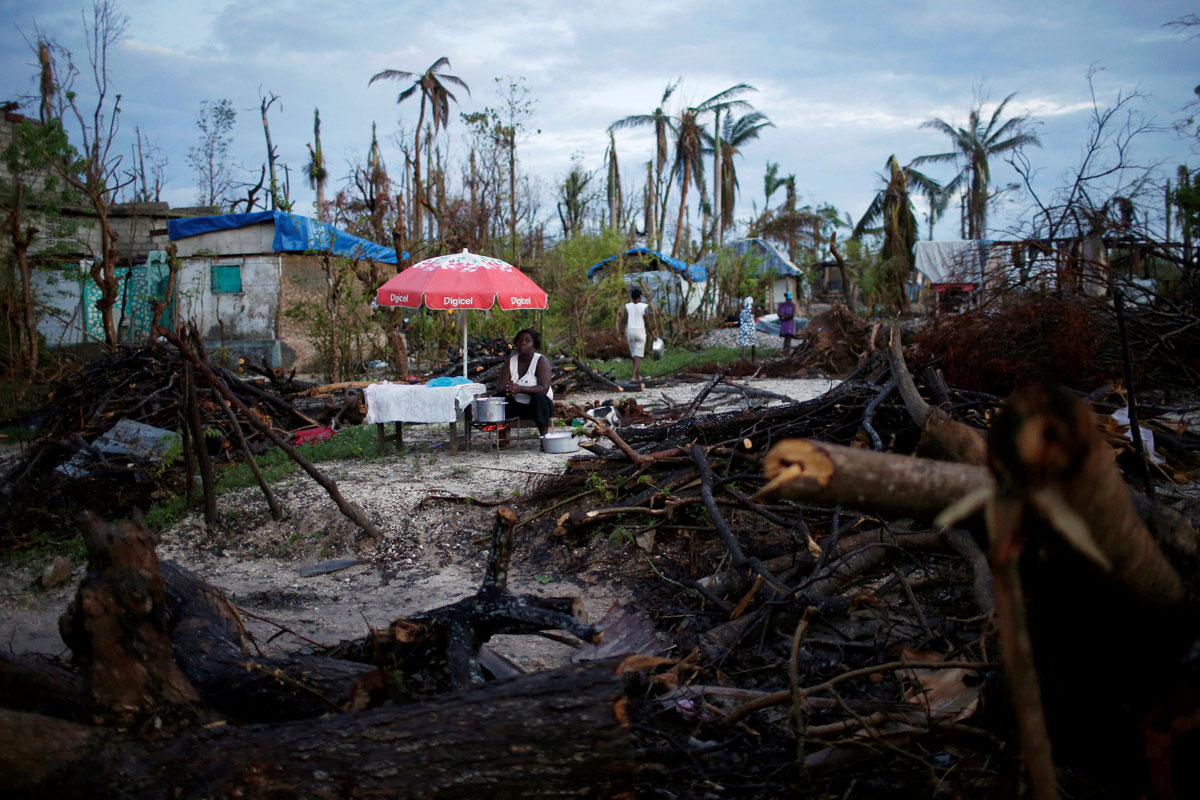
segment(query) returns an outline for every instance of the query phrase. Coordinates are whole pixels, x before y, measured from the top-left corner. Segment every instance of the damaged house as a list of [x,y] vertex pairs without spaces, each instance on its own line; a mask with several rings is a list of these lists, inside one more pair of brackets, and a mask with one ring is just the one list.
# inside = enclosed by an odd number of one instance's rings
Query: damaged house
[[783,301],[785,292],[791,292],[795,298],[802,300],[808,296],[808,283],[804,274],[791,260],[772,243],[762,238],[753,237],[734,240],[727,243],[719,250],[702,258],[695,266],[702,267],[711,275],[723,270],[730,269],[736,260],[771,277],[770,297],[766,298],[772,308]]
[[327,255],[396,265],[396,251],[309,218],[275,210],[173,220],[168,227],[170,241],[176,245],[180,268],[176,305],[177,319],[195,319],[206,343],[235,357],[246,357],[268,366],[313,368],[317,352],[308,339],[303,321],[290,318],[284,313],[303,298],[324,297],[329,286],[325,263]]
[[602,260],[591,266],[587,272],[588,279],[594,282],[600,281],[617,270],[622,270],[626,284],[640,287],[648,293],[658,307],[670,314],[695,314],[700,308],[705,295],[708,273],[700,264],[689,265],[685,262],[649,248],[635,247]]
[[1057,292],[1099,298],[1109,295],[1111,281],[1117,280],[1126,298],[1135,303],[1149,303],[1159,291],[1170,292],[1180,275],[1178,268],[1154,254],[1154,243],[1113,237],[1083,236],[1075,237],[1005,241],[970,240],[920,241],[915,245],[913,279],[908,286],[909,300],[933,314],[968,308],[993,295],[1013,291],[1036,292]]

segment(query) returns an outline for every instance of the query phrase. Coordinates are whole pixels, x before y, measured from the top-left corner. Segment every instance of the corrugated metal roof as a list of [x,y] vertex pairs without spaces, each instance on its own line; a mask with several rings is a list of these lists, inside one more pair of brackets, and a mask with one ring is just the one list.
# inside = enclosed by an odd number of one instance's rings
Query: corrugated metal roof
[[700,260],[695,266],[702,266],[708,271],[712,270],[722,252],[740,255],[752,255],[763,259],[762,269],[780,276],[800,276],[804,273],[772,243],[761,238],[753,237],[734,240],[725,244],[721,251],[711,253]]

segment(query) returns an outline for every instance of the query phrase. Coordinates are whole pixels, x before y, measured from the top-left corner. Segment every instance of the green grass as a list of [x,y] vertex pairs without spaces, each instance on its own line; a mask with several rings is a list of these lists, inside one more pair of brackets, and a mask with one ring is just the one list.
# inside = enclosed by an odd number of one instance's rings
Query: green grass
[[[299,447],[299,452],[312,463],[354,459],[366,461],[376,460],[394,454],[394,449],[387,447],[380,451],[374,426],[367,424],[341,429],[333,438]],[[256,457],[256,462],[268,483],[275,483],[300,469],[299,465],[290,458],[281,448],[272,447],[265,454]],[[249,466],[239,462],[227,466],[222,470],[217,482],[217,494],[258,485]]]
[[[298,447],[300,454],[313,463],[353,459],[372,461],[394,454],[395,450],[389,447],[380,452],[374,426],[361,425],[343,429],[330,439]],[[301,469],[280,447],[272,447],[263,454],[256,457],[256,463],[268,484],[275,484]],[[257,487],[257,482],[249,466],[241,462],[217,466],[217,480],[216,491],[218,495],[250,487]],[[181,495],[155,504],[146,514],[146,522],[152,530],[163,531],[187,515],[185,499]],[[201,490],[198,485],[194,495],[197,503],[201,502]]]
[[[740,349],[733,347],[711,347],[701,350],[668,350],[658,362],[647,356],[641,363],[641,376],[647,378],[655,378],[678,372],[686,372],[693,367],[712,363],[723,364],[737,361],[740,357]],[[591,366],[619,381],[628,381],[632,373],[632,361],[629,357],[604,361],[591,361]],[[756,355],[761,358],[775,355],[779,351],[758,348]]]

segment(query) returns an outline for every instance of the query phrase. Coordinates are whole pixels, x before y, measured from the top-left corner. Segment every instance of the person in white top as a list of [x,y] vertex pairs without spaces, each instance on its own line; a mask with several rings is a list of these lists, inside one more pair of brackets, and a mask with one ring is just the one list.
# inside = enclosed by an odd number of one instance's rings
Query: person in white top
[[[517,333],[512,342],[516,351],[502,366],[496,387],[497,393],[503,393],[509,400],[506,407],[506,415],[533,420],[542,435],[547,434],[554,411],[551,371],[548,360],[536,350],[540,345],[540,334],[531,328],[526,328]],[[500,442],[506,440],[503,431]]]
[[626,339],[629,346],[633,364],[631,379],[635,382],[640,381],[640,365],[643,358],[647,336],[646,327],[647,317],[650,312],[649,304],[642,302],[642,290],[635,287],[630,291],[631,301],[624,305],[624,323]]

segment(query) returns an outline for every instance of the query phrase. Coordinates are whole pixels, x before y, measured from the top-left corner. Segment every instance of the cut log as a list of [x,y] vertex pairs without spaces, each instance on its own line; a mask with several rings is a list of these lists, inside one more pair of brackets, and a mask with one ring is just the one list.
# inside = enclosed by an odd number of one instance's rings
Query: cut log
[[82,681],[77,673],[44,658],[0,653],[0,708],[29,712],[67,719],[83,721],[91,716],[91,704]]
[[386,699],[392,691],[392,676],[370,665],[311,655],[270,658],[253,655],[246,646],[244,629],[233,605],[222,592],[174,564],[166,561],[160,565],[166,583],[169,631],[174,659],[198,691],[202,702],[231,720],[269,722],[299,719],[338,711],[368,707]]
[[969,493],[992,486],[992,479],[986,468],[965,464],[957,464],[841,446],[812,440],[790,439],[777,443],[765,456],[764,471],[770,481],[755,498],[783,498],[843,506],[878,513],[890,513],[929,519]]

